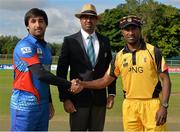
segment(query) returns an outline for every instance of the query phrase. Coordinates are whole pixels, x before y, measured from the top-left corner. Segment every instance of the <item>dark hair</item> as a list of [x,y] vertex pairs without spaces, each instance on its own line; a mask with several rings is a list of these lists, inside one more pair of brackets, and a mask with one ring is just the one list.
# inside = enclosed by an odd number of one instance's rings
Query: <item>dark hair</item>
[[40,9],[37,8],[33,8],[31,9],[25,14],[24,21],[25,25],[28,26],[28,23],[29,19],[33,17],[42,16],[45,21],[46,25],[48,25],[48,18],[46,12]]

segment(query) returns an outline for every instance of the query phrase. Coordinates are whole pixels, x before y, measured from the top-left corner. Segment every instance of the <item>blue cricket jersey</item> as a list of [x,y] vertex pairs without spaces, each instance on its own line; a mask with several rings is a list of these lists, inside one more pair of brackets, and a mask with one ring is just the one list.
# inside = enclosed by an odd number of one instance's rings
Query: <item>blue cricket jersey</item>
[[20,41],[19,41],[14,50],[14,61],[13,59],[14,65],[14,76],[13,89],[11,99],[10,108],[25,111],[32,110],[36,111],[39,109],[39,105],[49,103],[49,84],[43,81],[38,80],[36,76],[31,73],[28,67],[34,64],[36,64],[41,63],[45,69],[49,71],[52,62],[52,58],[50,49],[48,47],[46,42],[37,40],[35,37],[29,34],[29,35]]

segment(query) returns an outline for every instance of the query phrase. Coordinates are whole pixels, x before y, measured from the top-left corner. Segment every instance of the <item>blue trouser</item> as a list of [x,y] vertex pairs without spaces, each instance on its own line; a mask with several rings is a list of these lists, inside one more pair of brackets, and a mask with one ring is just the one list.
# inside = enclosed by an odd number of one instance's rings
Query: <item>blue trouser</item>
[[41,105],[40,105],[38,110],[22,111],[23,110],[10,109],[11,111],[11,131],[48,131],[49,117],[49,104]]

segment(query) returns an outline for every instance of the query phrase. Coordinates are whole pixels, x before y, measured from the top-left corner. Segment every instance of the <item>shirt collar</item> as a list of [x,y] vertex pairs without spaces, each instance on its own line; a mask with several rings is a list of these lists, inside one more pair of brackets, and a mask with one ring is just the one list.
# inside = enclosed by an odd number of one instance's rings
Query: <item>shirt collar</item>
[[[139,49],[135,50],[137,51],[140,50],[145,50],[146,48],[146,44],[142,38],[140,41],[140,45]],[[132,51],[130,51],[127,45],[127,43],[124,48],[123,53],[132,53]]]
[[46,41],[42,40],[41,40],[30,34],[28,34],[28,38],[30,38],[30,40],[34,43],[38,43],[39,42],[41,44],[46,45],[48,43]]
[[[82,29],[81,28],[81,33],[85,41],[88,37],[90,35]],[[89,34],[94,38],[96,38],[96,35],[94,31],[92,34]]]

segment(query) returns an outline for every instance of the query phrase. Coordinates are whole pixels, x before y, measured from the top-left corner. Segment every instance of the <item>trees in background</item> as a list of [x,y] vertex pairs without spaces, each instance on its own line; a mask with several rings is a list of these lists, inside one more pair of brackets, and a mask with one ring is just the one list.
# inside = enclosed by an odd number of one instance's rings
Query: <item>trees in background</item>
[[[13,51],[15,47],[18,42],[19,40],[20,42],[20,38],[19,38],[15,36],[0,36],[0,54],[13,54]],[[60,53],[61,48],[61,44],[53,43],[49,43],[50,49],[51,47],[52,55],[54,56],[58,56]]]
[[59,56],[60,55],[61,47],[63,45],[55,43],[50,43],[50,45],[49,45],[51,50],[52,56]]
[[[169,57],[176,56],[180,55],[180,9],[170,6],[166,5],[156,2],[153,0],[126,0],[126,4],[120,4],[115,8],[111,9],[107,9],[103,12],[105,13],[100,14],[101,18],[100,21],[97,26],[97,30],[101,33],[109,38],[111,42],[112,49],[115,53],[124,47],[124,41],[120,31],[119,25],[119,21],[123,16],[132,15],[136,15],[142,18],[144,22],[144,24],[142,28],[142,34],[146,41],[158,47],[162,52],[162,53],[165,57]],[[20,39],[15,36],[0,36],[0,54],[12,54],[14,48],[16,44]],[[50,46],[52,50],[52,54],[55,55],[59,55],[61,47],[61,45],[59,44],[54,43],[50,43]]]
[[142,28],[142,34],[146,41],[156,46],[161,50],[163,55],[166,57],[170,57],[180,55],[180,22],[180,9],[155,2],[154,0],[126,0],[126,2],[127,3],[118,5],[116,8],[110,9],[105,10],[105,12],[101,14],[101,19],[99,23],[97,28],[99,32],[108,37],[109,37],[113,51],[117,52],[118,51],[124,47],[124,42],[123,37],[120,32],[119,23],[120,18],[121,18],[128,15],[136,15],[142,18],[144,22],[144,24]]
[[13,50],[16,44],[20,39],[18,37],[14,36],[0,36],[0,54],[12,54],[13,52]]

